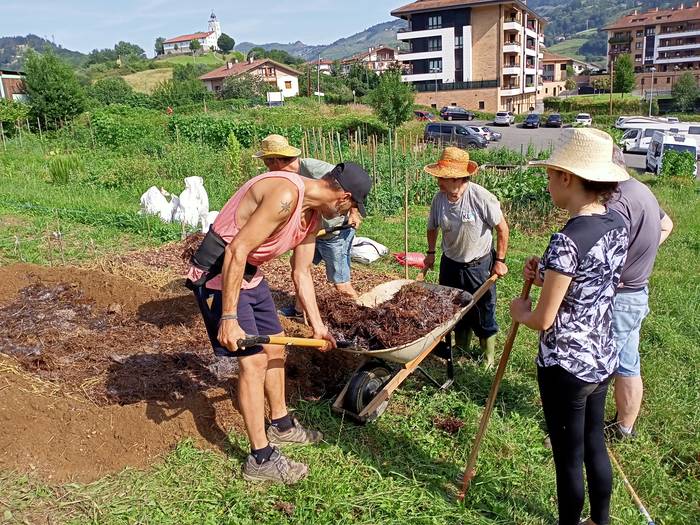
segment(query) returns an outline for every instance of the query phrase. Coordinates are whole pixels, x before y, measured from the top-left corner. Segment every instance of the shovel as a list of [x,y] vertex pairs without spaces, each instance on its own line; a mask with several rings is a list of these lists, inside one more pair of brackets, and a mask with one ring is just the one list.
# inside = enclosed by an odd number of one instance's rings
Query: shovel
[[350,223],[346,223],[329,229],[322,229],[317,232],[317,237],[319,237],[335,232],[352,228],[353,227]]
[[[240,338],[237,342],[238,349],[252,346],[268,344],[275,345],[287,345],[311,348],[323,348],[327,346],[329,342],[324,339],[319,339],[281,336],[246,336],[245,340]],[[337,341],[337,348],[355,348],[356,344],[351,341]]]

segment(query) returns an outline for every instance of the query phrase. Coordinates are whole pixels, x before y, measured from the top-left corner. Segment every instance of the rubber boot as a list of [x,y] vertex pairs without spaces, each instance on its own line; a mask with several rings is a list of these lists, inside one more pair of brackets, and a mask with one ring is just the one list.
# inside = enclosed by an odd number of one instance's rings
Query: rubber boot
[[472,331],[469,327],[465,330],[455,330],[455,345],[460,348],[463,352],[467,354],[471,354],[471,349]]
[[484,356],[484,365],[487,370],[491,370],[494,366],[495,360],[495,352],[496,336],[494,335],[487,338],[479,338],[480,346],[482,352]]

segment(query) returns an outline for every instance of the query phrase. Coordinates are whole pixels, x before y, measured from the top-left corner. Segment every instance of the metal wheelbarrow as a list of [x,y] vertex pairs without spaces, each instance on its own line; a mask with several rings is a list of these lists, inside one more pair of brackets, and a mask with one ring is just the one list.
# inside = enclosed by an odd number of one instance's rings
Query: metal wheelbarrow
[[[375,350],[362,350],[355,347],[338,349],[347,352],[365,356],[365,360],[355,371],[333,403],[332,407],[335,412],[345,414],[364,424],[375,420],[383,414],[388,406],[390,396],[410,374],[417,370],[432,383],[440,389],[449,388],[454,380],[454,367],[453,356],[454,340],[453,333],[456,325],[496,281],[497,277],[492,275],[471,297],[468,303],[463,307],[450,319],[422,337],[412,342],[391,348]],[[374,307],[392,298],[404,285],[416,282],[411,280],[401,279],[381,284],[360,297],[357,302],[364,306]],[[446,365],[446,380],[441,383],[435,379],[424,369],[419,366],[423,360],[431,354],[444,360]],[[418,281],[421,285],[434,289],[443,289],[447,287]]]

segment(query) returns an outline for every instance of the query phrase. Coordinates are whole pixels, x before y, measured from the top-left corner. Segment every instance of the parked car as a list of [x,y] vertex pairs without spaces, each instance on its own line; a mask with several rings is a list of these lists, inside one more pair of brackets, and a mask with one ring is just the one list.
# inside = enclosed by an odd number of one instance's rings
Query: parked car
[[494,121],[494,125],[500,125],[509,126],[515,122],[515,117],[513,113],[509,111],[505,112],[497,112]]
[[446,106],[441,109],[440,114],[441,118],[448,121],[457,120],[469,120],[469,121],[474,119],[474,113],[463,108],[456,106]]
[[575,120],[575,124],[579,126],[587,126],[585,127],[591,126],[592,122],[592,118],[590,114],[586,113],[580,113],[576,116]]
[[499,132],[491,129],[491,128],[485,126],[482,128],[490,133],[490,140],[493,141],[500,141],[502,137],[502,133]]
[[491,141],[491,131],[482,126],[468,126],[470,130],[474,131],[475,132],[483,137],[488,141]]
[[546,121],[545,126],[548,127],[557,127],[561,128],[563,125],[563,120],[560,114],[556,113],[549,115]]
[[426,126],[424,133],[424,141],[439,144],[456,146],[462,148],[485,148],[488,144],[488,140],[466,125],[453,123],[431,123]]
[[523,123],[523,128],[539,128],[540,124],[540,115],[535,113],[529,113],[526,117]]
[[437,119],[433,113],[429,112],[416,110],[418,111],[414,111],[414,113],[416,120],[421,121],[435,122]]

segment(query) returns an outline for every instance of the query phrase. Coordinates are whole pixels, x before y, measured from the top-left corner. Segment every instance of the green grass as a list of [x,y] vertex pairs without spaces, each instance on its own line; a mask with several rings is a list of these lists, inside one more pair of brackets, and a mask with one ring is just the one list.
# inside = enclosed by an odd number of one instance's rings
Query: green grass
[[[141,524],[353,523],[362,524],[510,524],[541,525],[554,523],[555,501],[554,469],[550,453],[542,445],[542,416],[535,377],[536,333],[521,328],[480,456],[478,474],[464,506],[456,504],[454,480],[465,464],[492,378],[477,362],[461,356],[457,365],[455,386],[446,391],[437,391],[414,374],[396,392],[386,413],[376,423],[362,428],[332,413],[329,401],[300,402],[294,407],[302,421],[325,432],[326,442],[317,448],[291,448],[290,455],[311,465],[311,476],[296,487],[246,486],[238,471],[248,445],[243,435],[232,434],[228,455],[202,450],[187,440],[147,471],[126,470],[89,484],[47,484],[18,473],[0,470],[0,523]],[[700,444],[696,435],[700,424],[700,324],[700,227],[698,186],[674,187],[653,180],[652,188],[676,225],[674,233],[660,252],[651,285],[651,310],[642,333],[642,355],[647,391],[638,430],[640,439],[615,448],[630,480],[659,525],[700,523]],[[43,263],[81,260],[110,251],[154,245],[179,235],[178,227],[162,227],[134,216],[141,187],[84,173],[64,184],[51,184],[39,146],[25,138],[25,151],[13,140],[7,153],[0,152],[0,264],[21,260]],[[511,273],[498,284],[499,346],[503,344],[509,322],[508,301],[520,293],[522,264],[527,256],[542,253],[554,227],[549,218],[534,229],[513,228],[508,260]],[[191,149],[186,156],[160,159],[153,170],[139,171],[137,180],[148,184],[178,180],[181,174],[168,172],[172,163],[198,170],[225,160],[215,156],[190,166],[191,156],[206,157],[208,149]],[[403,218],[369,216],[358,233],[386,244],[392,252],[403,251]],[[612,509],[614,525],[644,523],[616,475]],[[409,251],[424,251],[427,207],[413,206],[409,222]],[[98,149],[90,153],[101,163],[122,162],[136,178],[141,155]],[[454,436],[433,427],[433,418],[448,415],[461,418],[466,425]],[[216,204],[234,190],[224,180],[209,188]],[[379,271],[402,272],[399,266],[386,260],[372,267]],[[437,374],[441,370],[432,362],[429,368]],[[52,232],[61,232],[62,246]]]
[[223,65],[224,61],[220,55],[212,53],[207,53],[193,57],[191,53],[174,56],[172,55],[156,59],[156,63],[161,65],[164,64],[169,64],[173,66],[177,64],[184,64],[188,63],[205,64],[214,67],[218,67]]
[[[587,102],[592,104],[606,102],[610,101],[610,94],[593,94],[591,95],[579,95],[568,97],[566,98],[575,101],[582,101]],[[641,100],[641,97],[629,94],[613,93],[613,100]]]
[[585,56],[579,54],[579,51],[582,45],[586,43],[589,40],[585,38],[572,38],[574,39],[565,40],[548,47],[546,51],[583,61],[587,60]]

